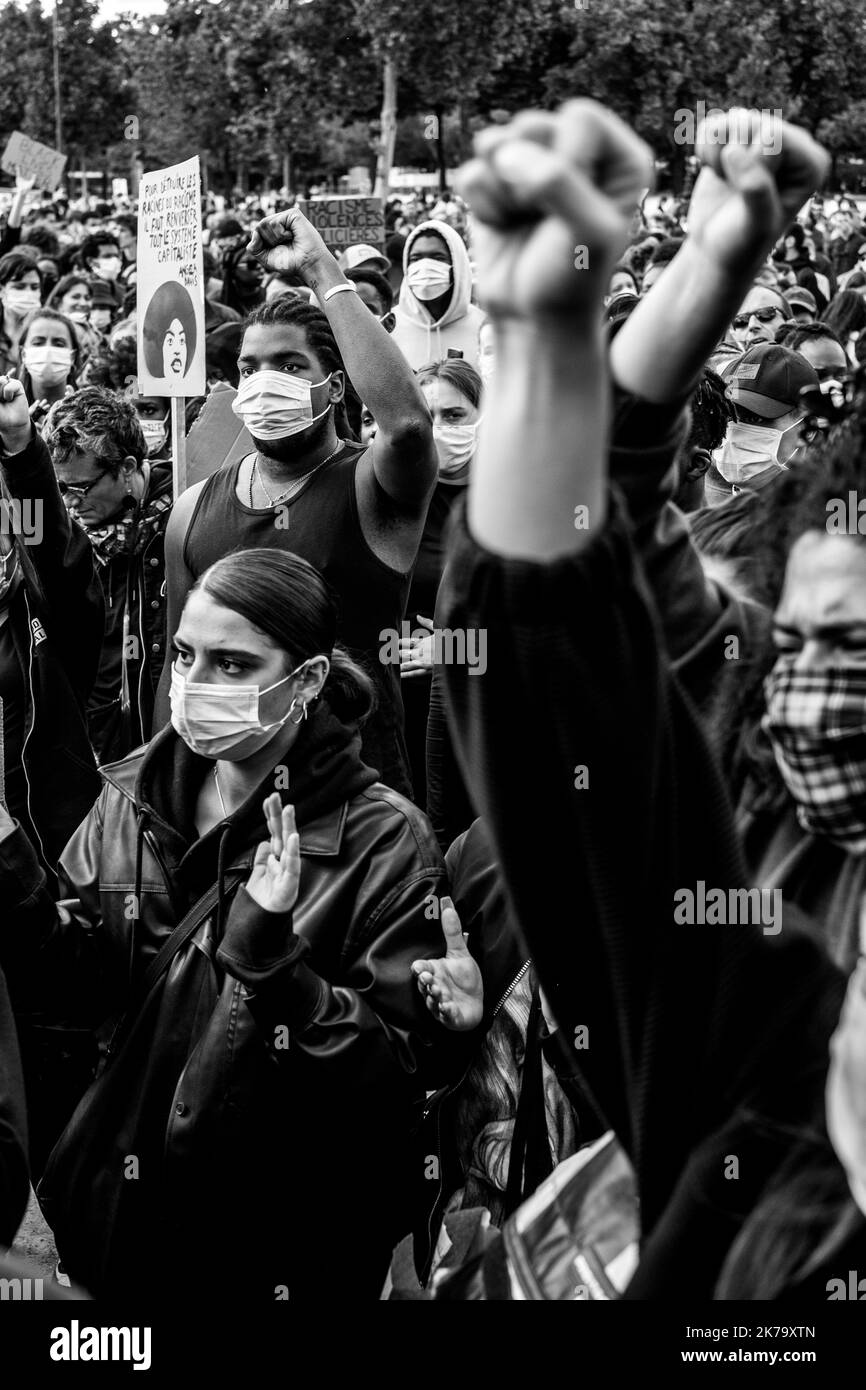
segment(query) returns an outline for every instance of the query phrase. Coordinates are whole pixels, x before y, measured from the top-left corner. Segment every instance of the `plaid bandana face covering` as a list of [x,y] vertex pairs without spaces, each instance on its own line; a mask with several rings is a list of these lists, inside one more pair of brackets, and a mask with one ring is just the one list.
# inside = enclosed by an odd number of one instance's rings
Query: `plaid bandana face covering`
[[852,855],[866,853],[866,667],[839,667],[806,671],[778,662],[764,684],[767,711],[761,723],[772,742],[778,768],[797,806],[798,821],[809,833],[831,840]]

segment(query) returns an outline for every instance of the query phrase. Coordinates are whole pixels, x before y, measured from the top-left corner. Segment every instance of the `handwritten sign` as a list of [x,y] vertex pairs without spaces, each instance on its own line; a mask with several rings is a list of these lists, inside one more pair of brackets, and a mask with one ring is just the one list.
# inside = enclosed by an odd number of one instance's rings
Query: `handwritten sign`
[[60,182],[68,158],[51,147],[34,140],[18,131],[14,131],[6,145],[0,165],[5,172],[12,174],[20,173],[23,178],[32,179],[35,187],[48,192],[55,190]]
[[322,237],[329,249],[336,255],[352,245],[363,244],[373,245],[379,251],[384,252],[385,236],[384,212],[382,199],[371,197],[339,197],[319,197],[304,201],[300,204],[302,212],[312,223]]
[[141,394],[179,398],[205,394],[205,324],[201,213],[201,186],[199,158],[195,157],[180,164],[143,175],[140,183],[138,225],[137,295],[138,373]]

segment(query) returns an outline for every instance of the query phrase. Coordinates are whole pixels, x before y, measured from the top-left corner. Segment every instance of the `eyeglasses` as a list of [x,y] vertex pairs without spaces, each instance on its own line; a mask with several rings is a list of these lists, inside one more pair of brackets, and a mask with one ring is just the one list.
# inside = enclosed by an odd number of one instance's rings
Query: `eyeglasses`
[[736,315],[731,322],[735,329],[741,330],[747,327],[752,317],[757,318],[760,323],[770,323],[774,317],[781,314],[780,309],[770,306],[755,309],[749,312]]
[[107,475],[104,470],[94,479],[88,483],[84,484],[78,484],[68,483],[58,479],[58,486],[61,496],[71,495],[82,499],[87,496],[92,489]]

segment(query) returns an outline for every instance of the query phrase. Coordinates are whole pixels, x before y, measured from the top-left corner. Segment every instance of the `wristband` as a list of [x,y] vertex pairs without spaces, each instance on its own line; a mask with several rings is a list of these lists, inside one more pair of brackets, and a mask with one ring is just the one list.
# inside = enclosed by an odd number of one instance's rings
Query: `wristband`
[[352,281],[344,281],[325,292],[322,296],[322,303],[326,302],[332,297],[340,292],[349,291],[357,293],[357,287]]

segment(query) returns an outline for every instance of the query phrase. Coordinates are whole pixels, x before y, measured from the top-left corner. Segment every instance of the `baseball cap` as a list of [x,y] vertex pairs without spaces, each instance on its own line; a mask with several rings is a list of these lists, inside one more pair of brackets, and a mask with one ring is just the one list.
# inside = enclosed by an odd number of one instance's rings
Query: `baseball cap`
[[775,419],[786,414],[799,404],[800,392],[803,388],[818,386],[819,380],[813,367],[799,354],[777,344],[761,343],[747,350],[738,361],[725,375],[729,383],[725,394],[734,404],[767,419]]
[[784,296],[789,305],[792,307],[796,306],[804,308],[817,315],[817,303],[813,294],[804,287],[795,287],[785,292]]
[[372,246],[368,244],[357,244],[349,247],[338,257],[338,264],[341,270],[346,271],[355,269],[362,265],[369,265],[383,273],[387,273],[391,267],[389,260]]

